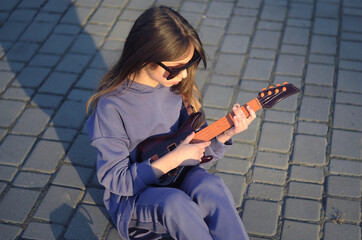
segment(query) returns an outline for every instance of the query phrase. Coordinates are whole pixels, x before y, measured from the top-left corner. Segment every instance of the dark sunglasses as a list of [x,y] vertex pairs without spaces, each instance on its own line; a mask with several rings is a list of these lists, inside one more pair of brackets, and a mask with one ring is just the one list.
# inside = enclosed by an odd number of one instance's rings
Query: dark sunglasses
[[157,64],[167,71],[169,74],[167,78],[167,80],[173,79],[175,77],[182,71],[190,67],[199,61],[201,57],[197,51],[195,50],[192,58],[189,62],[184,65],[180,67],[175,68],[171,67],[168,67],[161,63],[162,62],[157,62]]

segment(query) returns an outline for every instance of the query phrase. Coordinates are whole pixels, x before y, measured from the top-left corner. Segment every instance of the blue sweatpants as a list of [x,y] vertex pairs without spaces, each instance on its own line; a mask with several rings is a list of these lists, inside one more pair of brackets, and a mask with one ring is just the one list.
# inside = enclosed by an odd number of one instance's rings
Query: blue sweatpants
[[236,210],[232,195],[220,177],[209,173],[204,169],[199,167],[195,167],[190,170],[179,188],[149,187],[139,195],[131,221],[130,228],[130,233],[131,239],[161,239],[163,235],[169,233],[174,239],[183,240],[193,240],[197,239],[208,240],[220,240],[249,239],[242,222]]

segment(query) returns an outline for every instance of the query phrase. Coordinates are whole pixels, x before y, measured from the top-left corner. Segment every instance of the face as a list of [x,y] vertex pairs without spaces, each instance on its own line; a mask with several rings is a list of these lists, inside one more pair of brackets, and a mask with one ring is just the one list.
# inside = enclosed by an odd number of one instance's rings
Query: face
[[192,43],[186,53],[178,59],[174,61],[164,61],[156,64],[156,68],[152,67],[148,65],[144,68],[149,78],[148,82],[146,84],[154,87],[161,84],[167,87],[170,87],[177,84],[187,77],[187,68],[196,63],[199,59],[194,53],[194,47]]

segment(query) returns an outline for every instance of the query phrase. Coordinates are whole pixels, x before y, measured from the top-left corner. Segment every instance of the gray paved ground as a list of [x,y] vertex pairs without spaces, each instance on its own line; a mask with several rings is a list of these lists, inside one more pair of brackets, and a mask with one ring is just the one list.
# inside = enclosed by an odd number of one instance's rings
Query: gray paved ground
[[199,70],[197,80],[203,94],[205,109],[210,122],[225,115],[235,101],[244,103],[254,98],[261,88],[277,83],[290,82],[301,88],[302,94],[288,98],[271,110],[260,110],[257,119],[245,133],[235,138],[235,144],[223,159],[209,169],[222,177],[230,188],[251,239],[360,239],[362,155],[362,2],[357,0],[249,0],[198,0],[161,0],[155,1],[131,0],[0,0],[0,235],[0,239],[119,239],[102,204],[102,188],[95,178],[95,152],[89,145],[85,126],[85,102],[91,94],[104,70],[116,59],[134,19],[153,3],[174,6],[197,28],[210,59],[208,68]]

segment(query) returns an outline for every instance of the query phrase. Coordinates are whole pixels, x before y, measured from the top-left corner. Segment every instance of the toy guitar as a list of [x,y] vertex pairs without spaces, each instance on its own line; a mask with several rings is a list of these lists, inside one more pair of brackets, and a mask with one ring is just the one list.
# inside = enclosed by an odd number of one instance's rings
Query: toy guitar
[[[137,161],[141,162],[147,159],[154,161],[160,158],[176,148],[178,144],[186,138],[193,131],[195,131],[194,124],[197,118],[201,116],[201,113],[192,113],[182,127],[172,134],[166,134],[153,136],[140,143],[138,151]],[[258,95],[258,96],[241,107],[242,111],[245,113],[246,117],[250,116],[249,112],[245,109],[248,104],[255,112],[263,108],[271,108],[280,101],[301,91],[292,84],[285,83],[282,85],[270,86],[269,89],[264,88]],[[232,112],[208,126],[196,132],[195,136],[190,143],[194,143],[208,141],[234,126],[233,120],[234,113]],[[163,175],[159,180],[156,186],[171,187],[180,183],[188,171],[193,166],[180,166]],[[201,163],[204,163],[212,160],[212,156],[203,156]]]

